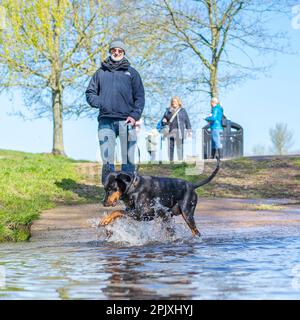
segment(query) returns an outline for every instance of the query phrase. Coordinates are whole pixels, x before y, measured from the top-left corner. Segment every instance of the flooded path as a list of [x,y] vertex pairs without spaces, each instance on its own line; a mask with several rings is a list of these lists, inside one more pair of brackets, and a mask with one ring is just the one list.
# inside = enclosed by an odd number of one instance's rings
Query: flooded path
[[[46,211],[40,220],[33,225],[31,241],[26,243],[9,243],[0,245],[0,270],[5,270],[5,285],[0,286],[0,299],[250,299],[300,299],[300,206],[284,201],[269,200],[199,199],[195,218],[202,236],[199,240],[192,238],[181,217],[175,218],[176,235],[171,239],[159,221],[139,223],[119,220],[112,228],[114,236],[106,241],[104,229],[94,226],[107,210],[100,205],[67,206]],[[271,206],[283,202],[282,207]]]

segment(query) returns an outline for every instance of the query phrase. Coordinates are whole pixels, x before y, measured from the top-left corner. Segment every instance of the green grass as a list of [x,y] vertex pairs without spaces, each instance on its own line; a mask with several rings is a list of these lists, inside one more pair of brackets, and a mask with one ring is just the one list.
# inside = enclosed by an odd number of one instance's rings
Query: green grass
[[99,187],[82,184],[80,175],[76,172],[75,165],[78,161],[59,156],[54,156],[50,154],[33,154],[21,152],[5,150],[0,150],[0,242],[7,241],[18,241],[27,240],[30,236],[30,226],[34,220],[38,218],[41,211],[51,208],[59,204],[77,204],[93,202],[97,201],[101,199],[101,191]]
[[248,210],[263,211],[280,211],[284,209],[284,207],[279,205],[273,204],[246,204],[248,205],[244,205],[244,209]]
[[295,163],[293,164],[300,167],[300,158],[296,158],[293,163]]
[[[196,170],[195,170],[194,174],[190,174],[195,167],[195,165],[185,164],[180,164],[182,165],[177,165],[173,167],[172,173],[171,176],[177,178],[183,179],[193,183],[199,182],[201,180],[206,178],[211,172],[210,173],[202,174],[198,174]],[[212,194],[208,192],[206,187],[204,187],[196,190],[196,191],[199,196],[211,196]],[[209,166],[212,167],[216,164],[214,163]]]

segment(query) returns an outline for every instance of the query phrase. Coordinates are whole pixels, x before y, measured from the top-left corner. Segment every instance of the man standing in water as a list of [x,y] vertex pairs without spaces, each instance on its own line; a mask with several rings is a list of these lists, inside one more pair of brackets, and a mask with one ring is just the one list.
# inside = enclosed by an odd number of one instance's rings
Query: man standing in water
[[114,160],[116,139],[119,135],[121,149],[122,165],[121,170],[127,172],[134,172],[135,168],[134,161],[134,157],[136,142],[136,133],[135,124],[141,117],[144,108],[145,100],[145,96],[143,84],[139,73],[133,68],[125,57],[126,49],[124,42],[120,39],[114,39],[109,46],[109,57],[103,62],[100,67],[93,76],[86,91],[86,99],[90,106],[99,109],[98,122],[99,122],[98,133],[101,155],[103,163],[102,172],[102,185],[105,182],[107,175],[111,172],[115,171]]

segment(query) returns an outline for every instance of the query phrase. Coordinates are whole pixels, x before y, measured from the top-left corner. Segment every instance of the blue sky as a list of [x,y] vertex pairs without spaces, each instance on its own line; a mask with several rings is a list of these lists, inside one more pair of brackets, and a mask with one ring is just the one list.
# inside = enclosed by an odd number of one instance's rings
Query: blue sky
[[[269,73],[268,77],[262,76],[256,80],[248,80],[228,91],[222,97],[222,103],[229,118],[243,126],[245,134],[245,153],[250,154],[254,145],[260,144],[270,146],[269,129],[278,122],[285,122],[294,133],[294,141],[293,150],[300,150],[300,53],[300,29],[294,29],[288,19],[281,21],[283,27],[291,38],[293,49],[298,54],[290,55],[279,55],[274,58],[275,64]],[[0,96],[0,149],[8,149],[32,152],[50,152],[52,147],[52,125],[51,121],[44,119],[25,121],[20,118],[7,114],[15,110],[20,110],[24,108],[21,94],[16,91],[12,102],[5,93]],[[64,122],[64,136],[65,148],[67,155],[73,158],[95,160],[99,158],[99,151],[97,137],[97,119],[89,119],[70,120]],[[200,122],[201,127],[206,123]]]

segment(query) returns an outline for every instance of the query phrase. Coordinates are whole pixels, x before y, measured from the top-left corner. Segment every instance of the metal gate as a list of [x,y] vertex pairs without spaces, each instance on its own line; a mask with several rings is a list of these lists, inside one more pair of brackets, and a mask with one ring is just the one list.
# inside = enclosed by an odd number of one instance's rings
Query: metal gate
[[[227,124],[224,130],[221,134],[221,142],[223,147],[221,156],[224,158],[231,158],[243,156],[244,149],[243,142],[243,128],[238,124],[231,121],[227,119]],[[203,129],[203,155],[204,159],[209,159],[211,156],[212,150],[211,131],[209,123]]]

